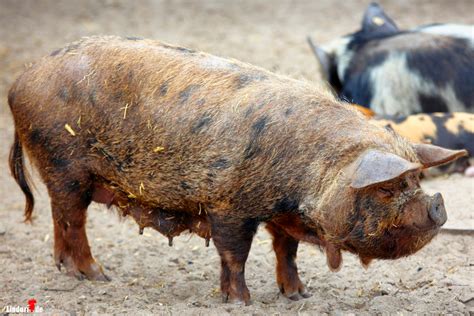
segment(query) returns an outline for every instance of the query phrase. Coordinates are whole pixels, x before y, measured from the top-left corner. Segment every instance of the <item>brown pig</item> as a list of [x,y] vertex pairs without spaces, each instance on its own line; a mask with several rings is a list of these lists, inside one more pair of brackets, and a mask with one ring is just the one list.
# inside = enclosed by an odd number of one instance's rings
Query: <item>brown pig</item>
[[25,71],[12,86],[8,99],[15,123],[15,139],[10,156],[10,167],[13,175],[26,196],[26,220],[31,218],[34,201],[24,171],[24,149],[47,186],[51,201],[54,230],[54,257],[58,267],[64,266],[68,274],[95,280],[107,280],[103,270],[91,254],[85,230],[86,211],[92,201],[112,205],[136,220],[140,228],[153,227],[171,239],[182,232],[191,231],[208,240],[212,238],[221,259],[221,290],[224,301],[249,303],[250,295],[244,279],[245,264],[257,226],[263,221],[272,235],[277,261],[277,284],[284,295],[295,300],[309,295],[298,276],[295,260],[299,241],[310,242],[324,248],[330,269],[337,270],[342,262],[341,250],[357,254],[365,265],[372,259],[394,259],[412,254],[429,242],[447,219],[441,194],[430,197],[420,190],[418,176],[422,169],[451,161],[467,153],[423,144],[412,145],[393,132],[369,123],[360,113],[307,83],[276,75],[250,65],[154,41],[134,38],[92,37],[76,42],[45,57]]

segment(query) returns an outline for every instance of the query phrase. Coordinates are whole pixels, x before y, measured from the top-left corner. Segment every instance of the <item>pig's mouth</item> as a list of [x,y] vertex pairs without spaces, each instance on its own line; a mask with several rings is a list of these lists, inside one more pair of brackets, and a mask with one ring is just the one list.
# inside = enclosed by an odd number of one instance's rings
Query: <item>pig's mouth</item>
[[[427,232],[432,231],[436,233],[439,231],[442,225],[438,225],[424,226],[413,223],[411,226],[412,230],[413,230],[417,233],[423,233]],[[405,228],[406,229],[409,227]],[[402,228],[403,230],[403,227]]]
[[443,200],[441,194],[437,193],[432,198],[430,202],[427,207],[426,212],[423,212],[422,215],[414,218],[406,224],[404,225],[407,229],[411,227],[414,230],[419,233],[427,232],[432,230],[437,232],[440,228],[440,227],[444,225],[447,220],[447,214],[445,209]]
[[436,236],[440,229],[441,225],[419,226],[413,224],[408,225],[401,225],[397,227],[393,227],[377,233],[369,233],[364,237],[353,235],[346,240],[345,245],[346,250],[356,254],[366,261],[372,259],[395,259],[413,254],[423,247]]

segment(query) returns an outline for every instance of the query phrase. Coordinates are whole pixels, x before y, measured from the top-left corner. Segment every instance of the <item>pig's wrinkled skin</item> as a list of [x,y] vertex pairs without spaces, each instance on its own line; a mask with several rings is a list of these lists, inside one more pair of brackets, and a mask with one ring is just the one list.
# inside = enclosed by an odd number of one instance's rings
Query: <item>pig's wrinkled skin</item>
[[93,201],[114,206],[135,219],[140,227],[153,227],[171,239],[187,229],[206,239],[212,238],[221,258],[221,291],[225,301],[250,303],[250,296],[244,278],[244,267],[255,231],[260,222],[265,222],[274,239],[273,243],[277,258],[277,282],[283,295],[295,300],[309,296],[298,276],[295,260],[299,240],[317,244],[325,250],[330,268],[336,270],[341,266],[341,250],[358,254],[365,265],[375,258],[393,259],[414,253],[432,239],[447,218],[441,196],[429,197],[419,189],[417,176],[422,168],[447,162],[466,153],[427,145],[411,145],[389,130],[370,124],[360,113],[307,83],[286,78],[234,60],[228,60],[150,40],[95,37],[84,39],[52,53],[25,71],[10,89],[9,100],[15,123],[15,140],[10,157],[11,171],[27,197],[26,220],[30,220],[34,201],[23,170],[23,148],[39,172],[49,191],[54,225],[54,257],[58,267],[64,266],[68,274],[95,280],[108,280],[102,269],[91,255],[85,229],[87,207]]

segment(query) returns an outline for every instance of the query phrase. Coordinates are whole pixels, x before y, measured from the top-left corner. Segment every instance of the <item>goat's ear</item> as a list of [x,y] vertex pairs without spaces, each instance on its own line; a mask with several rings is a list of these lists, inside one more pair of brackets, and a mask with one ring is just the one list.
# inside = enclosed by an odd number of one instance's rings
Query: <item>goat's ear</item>
[[362,21],[362,32],[369,34],[374,34],[378,35],[387,34],[397,33],[399,30],[397,26],[393,20],[389,17],[377,3],[371,3],[367,8],[364,14]]
[[351,180],[350,186],[355,189],[360,189],[379,183],[381,183],[393,180],[402,176],[408,172],[417,170],[422,168],[422,165],[418,163],[413,163],[397,155],[377,150],[368,150],[361,155],[352,166],[347,169],[346,173]]
[[427,168],[444,164],[451,162],[461,157],[469,155],[466,150],[452,150],[433,145],[427,144],[413,144],[413,147],[420,161],[423,166],[423,168]]

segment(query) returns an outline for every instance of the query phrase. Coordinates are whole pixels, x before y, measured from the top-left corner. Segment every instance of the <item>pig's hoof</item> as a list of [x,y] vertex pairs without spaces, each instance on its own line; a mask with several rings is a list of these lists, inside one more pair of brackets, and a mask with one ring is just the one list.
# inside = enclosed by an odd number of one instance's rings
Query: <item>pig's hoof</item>
[[284,296],[293,301],[299,301],[301,299],[307,298],[311,297],[311,294],[307,292],[303,292],[301,293],[293,293],[289,295],[282,294],[284,295]]
[[102,268],[97,262],[93,261],[88,264],[83,264],[80,266],[76,265],[71,257],[67,256],[62,259],[56,260],[56,265],[60,271],[62,266],[64,266],[66,270],[66,275],[72,276],[78,279],[78,280],[82,280],[86,279],[96,281],[110,281],[111,279],[104,273]]
[[224,294],[222,294],[222,302],[224,303],[228,303],[240,306],[246,306],[250,305],[250,299],[246,300],[235,297],[230,297],[228,293]]
[[287,298],[293,301],[298,301],[301,299],[312,297],[310,293],[306,291],[305,287],[301,284],[298,286],[298,290],[289,291],[285,289],[284,284],[280,285],[280,292]]

